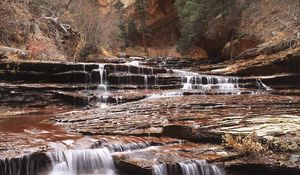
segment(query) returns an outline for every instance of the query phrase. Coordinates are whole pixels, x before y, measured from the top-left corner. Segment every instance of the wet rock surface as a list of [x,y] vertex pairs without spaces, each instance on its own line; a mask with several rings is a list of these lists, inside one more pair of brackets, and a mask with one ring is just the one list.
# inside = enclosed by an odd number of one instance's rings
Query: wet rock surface
[[[183,62],[165,60],[166,64],[152,60],[141,63],[133,62],[122,64],[111,63],[103,64],[83,64],[39,63],[31,67],[29,63],[14,64],[0,63],[2,73],[10,72],[10,76],[1,76],[0,91],[1,108],[0,113],[0,171],[6,167],[12,167],[9,161],[13,162],[15,157],[20,163],[25,156],[40,154],[33,162],[38,160],[45,163],[36,166],[35,170],[47,174],[68,165],[66,172],[81,174],[93,174],[97,171],[106,174],[111,171],[117,174],[162,174],[183,175],[186,167],[199,171],[204,167],[208,167],[212,174],[222,175],[224,167],[229,174],[259,169],[256,174],[299,174],[300,119],[300,97],[297,89],[298,83],[296,74],[288,87],[281,84],[286,76],[264,77],[235,77],[208,75],[175,69],[169,70],[164,68],[175,68]],[[224,135],[229,134],[235,137],[243,137],[255,132],[259,141],[269,149],[259,155],[249,155],[235,149],[228,149],[224,143]],[[105,161],[106,165],[94,164],[103,169],[90,167],[84,157],[90,157],[96,161]],[[78,165],[79,160],[83,160],[84,170],[71,168]],[[280,88],[272,89],[265,85],[264,82],[273,86]],[[71,158],[75,162],[71,167]],[[186,60],[187,68],[190,61]],[[13,71],[20,72],[13,75]],[[27,77],[34,74],[38,76]]]

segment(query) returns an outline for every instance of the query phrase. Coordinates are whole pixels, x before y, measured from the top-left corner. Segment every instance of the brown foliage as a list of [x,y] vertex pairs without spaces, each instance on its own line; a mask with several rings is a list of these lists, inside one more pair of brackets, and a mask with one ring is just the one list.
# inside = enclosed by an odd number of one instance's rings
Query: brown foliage
[[239,136],[234,136],[230,134],[225,134],[223,138],[223,144],[225,148],[230,148],[235,150],[242,154],[249,155],[254,155],[254,156],[258,155],[263,152],[267,150],[259,141],[259,139],[256,133],[254,132],[245,136],[237,135]]

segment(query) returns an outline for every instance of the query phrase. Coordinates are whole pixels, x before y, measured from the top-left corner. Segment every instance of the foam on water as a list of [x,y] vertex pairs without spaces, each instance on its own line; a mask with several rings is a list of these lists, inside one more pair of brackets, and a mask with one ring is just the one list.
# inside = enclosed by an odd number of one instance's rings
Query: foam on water
[[190,72],[179,70],[174,70],[174,72],[182,76],[182,89],[185,90],[191,90],[195,89],[198,90],[202,90],[204,93],[208,91],[214,91],[217,93],[226,93],[239,94],[240,90],[239,83],[239,78],[237,77],[226,77],[222,76],[206,75],[201,75],[197,73]]
[[152,174],[155,175],[168,175],[167,170],[167,166],[164,164],[157,164],[153,166],[152,167]]
[[104,64],[100,64],[98,65],[99,67],[97,71],[99,72],[99,81],[98,90],[102,90],[106,91],[107,89],[106,81],[107,73],[105,69],[104,68],[105,65]]
[[100,175],[98,174],[109,175],[115,175],[115,170],[112,157],[108,149],[106,148],[101,148],[99,149],[74,150],[59,151],[48,153],[48,156],[51,160],[53,168],[49,175],[72,175],[91,174]]
[[148,95],[148,98],[152,99],[161,98],[165,98],[178,97],[183,96],[183,92],[179,91],[173,91],[175,92],[170,92],[156,93]]
[[216,166],[212,164],[207,163],[205,160],[189,160],[187,161],[178,163],[179,166],[169,166],[166,164],[156,164],[152,166],[152,174],[155,175],[172,175],[173,172],[178,172],[175,174],[190,175],[225,175],[225,173],[221,169]]
[[114,143],[106,146],[107,148],[113,152],[117,152],[132,151],[139,150],[147,148],[151,146],[149,142],[136,142],[138,143],[133,142],[131,143]]
[[189,161],[180,163],[179,164],[181,168],[182,172],[183,175],[224,175],[224,172],[216,166],[208,163],[204,160],[193,160]]

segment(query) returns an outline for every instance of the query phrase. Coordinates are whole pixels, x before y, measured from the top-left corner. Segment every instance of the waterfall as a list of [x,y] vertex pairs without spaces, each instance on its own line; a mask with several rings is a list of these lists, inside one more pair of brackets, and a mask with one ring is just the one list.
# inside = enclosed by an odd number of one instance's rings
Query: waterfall
[[183,89],[187,89],[186,90],[194,88],[193,87],[192,80],[193,76],[185,76],[186,82],[183,80]]
[[154,75],[155,80],[154,81],[156,87],[158,84],[159,79],[158,75]]
[[204,160],[192,160],[190,161],[179,163],[180,169],[181,167],[182,173],[184,175],[223,175],[224,173],[223,171],[216,166],[215,165],[209,164]]
[[216,90],[225,93],[231,92],[233,93],[238,91],[239,89],[238,78],[232,77],[212,76],[192,75],[194,76],[188,75],[183,77],[183,89],[185,90],[198,89],[206,91],[211,90]]
[[137,66],[135,67],[140,66],[140,61],[138,61],[134,60],[136,61],[126,62],[125,65],[128,65]]
[[181,75],[182,79],[182,89],[185,90],[191,90],[195,89],[198,90],[202,90],[204,93],[208,91],[214,91],[218,93],[225,93],[238,94],[240,93],[239,78],[235,77],[228,77],[209,75],[201,75],[197,73],[189,72],[178,70],[174,70],[174,72]]
[[146,75],[144,75],[144,85],[147,90],[148,88],[148,76]]
[[85,74],[85,90],[88,91],[89,89],[89,85],[90,85],[92,80],[91,79],[91,73],[86,70],[86,64],[88,63],[81,63],[81,64],[83,68],[83,70]]
[[152,166],[152,174],[155,175],[168,175],[167,170],[167,165],[165,164],[159,164]]
[[99,149],[76,150],[71,150],[52,152],[48,153],[48,156],[51,160],[53,168],[49,175],[69,175],[92,174],[98,174],[113,175],[115,174],[113,160],[111,154],[107,148],[101,148]]
[[108,100],[109,96],[107,95],[102,95],[98,97],[99,101],[102,103],[107,104],[108,102]]
[[105,69],[104,68],[105,65],[103,64],[98,64],[99,68],[98,67],[99,77],[99,83],[98,88],[99,90],[103,90],[106,91],[107,89],[106,81],[107,73]]
[[42,154],[31,154],[33,155],[28,155],[20,157],[14,158],[0,158],[0,175],[32,175],[36,174],[43,168],[47,166],[46,162],[45,164],[44,162],[48,160],[48,157],[46,155]]
[[272,90],[273,90],[273,89],[265,85],[261,80],[262,79],[258,79],[257,83],[259,87],[269,91]]
[[216,166],[208,163],[204,160],[189,160],[187,161],[178,163],[179,166],[169,166],[166,164],[157,164],[152,166],[152,174],[155,175],[166,175],[170,174],[171,175],[175,172],[178,172],[175,174],[186,175],[225,175],[225,173],[220,169]]
[[118,152],[131,151],[143,149],[147,148],[151,146],[149,142],[141,142],[135,143],[133,142],[131,143],[124,144],[120,143],[116,143],[108,145],[106,147],[113,152]]

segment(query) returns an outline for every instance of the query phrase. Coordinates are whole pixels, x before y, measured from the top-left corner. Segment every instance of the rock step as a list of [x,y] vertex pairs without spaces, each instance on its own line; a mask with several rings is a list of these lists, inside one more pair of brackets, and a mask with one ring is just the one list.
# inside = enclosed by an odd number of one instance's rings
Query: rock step
[[[50,74],[41,72],[27,71],[29,72],[13,71],[0,71],[0,80],[12,82],[41,83],[49,83],[72,84],[76,83],[79,84],[87,84],[93,86],[92,84],[100,83],[101,78],[99,72],[94,71],[90,74],[86,72],[82,71],[72,71],[54,74]],[[164,89],[169,88],[181,87],[182,81],[182,77],[174,75],[163,74],[151,75],[130,74],[118,73],[114,73],[108,75],[104,80],[108,86],[113,86],[113,89],[117,88],[117,89],[126,88],[124,87],[118,88],[118,85],[136,85],[147,86],[147,88],[160,88]],[[259,88],[263,86],[259,83],[258,83],[256,79],[238,79],[239,87],[250,88]],[[213,88],[218,88],[218,83],[217,79],[209,79],[205,77],[201,78],[201,82],[197,81],[195,82],[205,85],[209,82],[216,86]],[[194,89],[200,86],[198,84],[194,85]],[[133,89],[138,89],[141,87],[134,87]],[[152,87],[156,85],[158,87]]]
[[0,70],[6,70],[25,71],[25,72],[30,71],[38,72],[57,73],[72,71],[85,71],[83,70],[89,71],[93,71],[91,70],[96,69],[99,67],[98,64],[91,64],[71,63],[67,63],[47,62],[7,62],[9,63],[4,62],[0,62]]
[[99,69],[99,65],[103,65],[104,69],[110,72],[127,72],[137,74],[148,74],[167,73],[168,71],[169,70],[159,68],[143,67],[136,66],[123,64],[117,64],[103,63],[99,64],[93,63],[67,63],[45,62],[0,62],[0,70],[12,71],[29,72],[31,71],[34,72],[53,74],[72,71],[82,71],[91,72],[94,70]]
[[127,74],[113,73],[115,74],[111,74],[108,76],[108,80],[109,84],[114,84],[112,85],[118,84],[116,85],[123,84],[142,85],[172,85],[181,84],[181,77],[176,76],[172,75],[163,74],[155,75],[151,75],[131,74]]
[[188,140],[193,142],[202,143],[210,143],[221,144],[222,142],[222,135],[224,134],[219,133],[209,132],[208,133],[206,129],[199,129],[193,128],[193,126],[173,125],[170,125],[163,127],[163,130],[162,135],[168,137],[182,139]]
[[111,73],[114,72],[125,72],[135,74],[144,74],[148,75],[164,73],[170,73],[173,71],[162,68],[161,68],[143,67],[130,65],[114,64],[106,64],[105,66],[104,64],[104,69]]
[[29,155],[13,158],[0,158],[0,174],[3,175],[14,175],[16,174],[21,175],[36,174],[40,173],[48,168],[49,163],[50,165],[50,160],[46,154],[44,153],[34,153]]
[[262,77],[261,79],[264,83],[273,88],[280,89],[280,86],[287,88],[286,86],[288,86],[288,88],[300,88],[300,73],[298,74],[285,74],[272,76],[266,77]]

